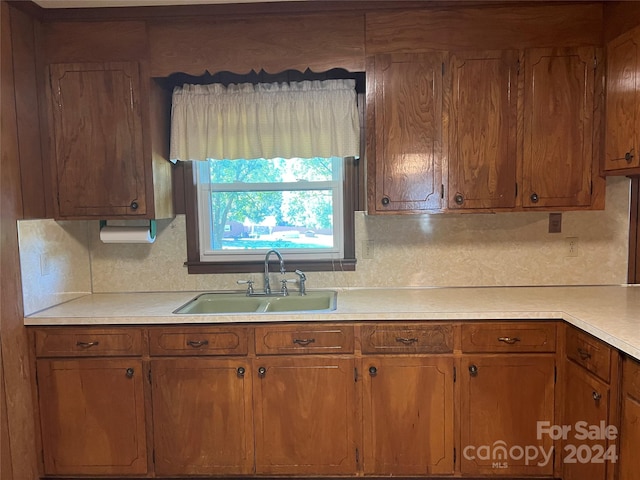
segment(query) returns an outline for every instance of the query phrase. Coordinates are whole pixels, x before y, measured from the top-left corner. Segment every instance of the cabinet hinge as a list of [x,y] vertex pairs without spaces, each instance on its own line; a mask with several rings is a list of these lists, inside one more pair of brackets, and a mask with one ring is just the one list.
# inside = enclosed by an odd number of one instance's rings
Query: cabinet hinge
[[152,452],[152,461],[155,466],[156,460],[155,453],[155,449],[153,449]]
[[594,182],[590,181],[590,195],[593,195],[593,183]]
[[554,384],[556,383],[557,379],[557,367],[554,366]]
[[441,199],[444,199],[444,184],[441,184]]
[[454,446],[453,453],[453,461],[454,467],[455,467],[457,456],[456,448]]
[[594,56],[594,70],[596,70],[598,65],[598,61],[597,56]]
[[520,60],[518,59],[516,67],[516,74],[518,75],[520,74],[521,64]]
[[358,378],[358,371],[356,366],[354,369],[354,382],[356,382],[357,384]]
[[152,382],[152,374],[150,369],[148,372],[148,377],[149,383],[151,386]]
[[355,455],[356,465],[359,465],[359,450],[357,447],[355,450]]
[[453,368],[453,381],[455,384],[457,376],[457,371],[455,365]]
[[516,181],[515,186],[515,196],[517,199],[518,193],[518,185]]

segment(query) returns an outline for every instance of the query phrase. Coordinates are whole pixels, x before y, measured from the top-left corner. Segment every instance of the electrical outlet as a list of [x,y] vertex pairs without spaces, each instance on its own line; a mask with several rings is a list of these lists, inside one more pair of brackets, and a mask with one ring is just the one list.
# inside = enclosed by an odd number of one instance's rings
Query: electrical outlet
[[48,255],[44,253],[43,252],[40,256],[40,268],[41,276],[45,276],[50,274],[51,267],[50,262],[51,264],[50,259]]
[[567,237],[565,241],[566,241],[566,256],[569,257],[576,257],[579,255],[578,246],[578,237]]
[[374,241],[372,240],[366,240],[362,242],[363,258],[366,259],[373,259],[374,257]]

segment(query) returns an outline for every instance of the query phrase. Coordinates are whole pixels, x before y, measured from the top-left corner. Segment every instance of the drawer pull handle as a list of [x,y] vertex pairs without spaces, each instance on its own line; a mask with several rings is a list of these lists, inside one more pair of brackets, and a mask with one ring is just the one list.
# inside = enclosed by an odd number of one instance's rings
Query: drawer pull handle
[[127,368],[126,370],[126,374],[127,378],[133,378],[134,374],[134,369],[132,368]]
[[520,341],[521,340],[517,337],[500,337],[499,336],[498,341],[503,342],[507,344],[512,345]]
[[203,346],[205,346],[209,344],[208,340],[187,340],[187,345],[192,347],[195,348],[199,348]]
[[295,339],[294,338],[293,343],[301,346],[306,346],[312,343],[315,343],[315,338],[308,338],[306,339]]
[[469,368],[470,376],[475,377],[478,375],[478,367],[474,364],[472,364]]
[[582,360],[586,360],[591,358],[591,354],[587,351],[579,347],[578,346],[577,351],[579,355]]
[[594,400],[594,401],[598,402],[602,398],[602,394],[599,393],[595,391],[593,391],[592,396]]
[[405,345],[410,345],[418,342],[418,338],[409,338],[397,337],[396,340],[396,342],[402,343]]
[[83,348],[88,348],[99,345],[99,341],[87,342],[77,341],[76,346]]
[[237,376],[241,378],[244,377],[246,371],[244,367],[238,367],[236,373],[237,371]]

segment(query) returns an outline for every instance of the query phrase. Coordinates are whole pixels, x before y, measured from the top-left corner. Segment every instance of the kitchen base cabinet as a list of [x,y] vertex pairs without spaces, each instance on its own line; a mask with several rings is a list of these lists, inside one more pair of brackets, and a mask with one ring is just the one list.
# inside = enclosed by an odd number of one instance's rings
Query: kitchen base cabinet
[[[602,426],[617,425],[618,373],[618,355],[613,348],[597,339],[573,327],[565,326],[566,356],[564,374],[564,395],[562,424],[570,428],[562,442],[561,463],[564,480],[600,480],[613,479],[617,460],[616,438],[608,439],[602,430]],[[595,438],[584,438],[584,429],[592,429]]]
[[357,470],[356,457],[355,423],[356,401],[355,360],[351,358],[301,357],[284,356],[256,358],[253,370],[254,386],[256,473],[261,474],[330,475],[354,475]]
[[[450,475],[454,473],[454,359],[446,356],[391,356],[368,356],[363,359],[363,414],[364,436],[364,474],[379,475]],[[416,337],[403,337],[409,339]]]
[[[549,436],[538,438],[537,422],[548,422],[553,426],[555,417],[556,324],[552,322],[488,322],[463,324],[461,338],[463,356],[459,376],[460,396],[461,474],[466,475],[513,476],[552,476],[554,472],[553,453],[554,443]],[[535,450],[535,454],[520,455],[521,449]]]
[[191,358],[187,357],[178,359],[158,359],[151,362],[155,470],[157,475],[195,475],[248,474],[253,471],[253,429],[251,378],[246,358],[232,359]]
[[[555,356],[510,355],[498,356],[479,355],[463,358],[460,376],[461,400],[461,471],[463,475],[518,476],[551,476],[553,472],[553,442],[549,437],[537,438],[537,422],[542,421],[554,425],[554,380]],[[518,448],[524,449],[530,446],[536,449],[535,459],[520,454]]]
[[40,415],[45,475],[138,475],[147,473],[147,454],[144,409],[142,360],[135,358],[83,359],[38,359],[37,364]]
[[638,480],[640,476],[640,457],[637,452],[640,444],[640,363],[627,357],[623,359],[622,378],[622,394],[621,417],[620,423],[618,480]]

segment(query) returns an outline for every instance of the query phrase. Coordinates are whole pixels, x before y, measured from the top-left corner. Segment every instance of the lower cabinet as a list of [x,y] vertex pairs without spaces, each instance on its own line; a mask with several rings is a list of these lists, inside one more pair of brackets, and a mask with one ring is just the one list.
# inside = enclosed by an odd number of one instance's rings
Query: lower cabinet
[[[378,322],[142,327],[40,327],[29,329],[34,347],[43,477],[180,478],[193,475],[208,478],[261,476],[330,477],[428,477],[561,478],[565,480],[637,480],[640,467],[637,447],[640,443],[640,362],[627,358],[620,362],[616,349],[575,328],[551,321],[404,322]],[[584,432],[611,427],[620,425],[611,438],[593,437]],[[569,428],[565,439],[557,437],[557,427]]]
[[617,460],[617,431],[610,432],[610,427],[617,424],[616,414],[617,410],[618,355],[614,349],[595,338],[575,328],[566,326],[566,342],[565,379],[564,386],[565,394],[562,424],[566,431],[562,436],[562,444],[561,457],[563,480],[600,480],[613,479]]
[[136,358],[128,359],[117,358],[99,359],[80,358],[76,359],[38,359],[37,364],[40,416],[45,475],[138,475],[147,473],[147,452],[145,428],[142,361]]
[[145,420],[144,370],[142,358],[142,332],[138,329],[126,329],[78,328],[71,327],[36,330],[32,338],[36,357],[37,386],[44,474],[49,476],[72,475],[90,475],[119,476],[142,475],[148,472]]
[[547,322],[531,323],[510,322],[488,323],[467,324],[462,326],[462,357],[459,377],[460,397],[460,425],[461,445],[460,470],[463,475],[516,476],[552,476],[554,471],[553,453],[554,443],[550,437],[537,435],[538,422],[546,422],[550,425],[554,425],[555,372],[556,324]]
[[638,455],[638,447],[640,443],[640,362],[626,357],[623,362],[622,375],[622,395],[619,447],[619,469],[617,479],[622,480],[638,480],[640,476],[640,455]]
[[256,474],[341,475],[354,475],[357,470],[357,445],[355,436],[356,394],[354,358],[329,358],[318,356],[288,356],[256,358],[254,362],[254,397]]
[[430,475],[454,473],[454,359],[444,356],[427,355],[415,357],[391,356],[368,356],[364,358],[363,381],[364,470],[366,474],[383,475]]
[[153,441],[156,475],[193,475],[247,474],[253,472],[253,438],[252,397],[250,368],[245,357],[238,360],[184,357],[177,359],[155,359],[151,361],[152,385]]

